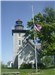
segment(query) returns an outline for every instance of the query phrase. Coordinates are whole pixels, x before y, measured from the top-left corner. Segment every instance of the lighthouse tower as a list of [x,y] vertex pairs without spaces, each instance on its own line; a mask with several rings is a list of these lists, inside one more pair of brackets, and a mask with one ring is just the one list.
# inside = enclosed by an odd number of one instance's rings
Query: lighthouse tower
[[13,42],[13,64],[15,68],[18,68],[18,52],[20,51],[20,47],[22,47],[22,41],[23,41],[25,37],[24,36],[26,32],[26,30],[24,30],[24,26],[22,25],[22,21],[19,19],[18,19],[15,24],[15,26],[13,30],[12,29]]

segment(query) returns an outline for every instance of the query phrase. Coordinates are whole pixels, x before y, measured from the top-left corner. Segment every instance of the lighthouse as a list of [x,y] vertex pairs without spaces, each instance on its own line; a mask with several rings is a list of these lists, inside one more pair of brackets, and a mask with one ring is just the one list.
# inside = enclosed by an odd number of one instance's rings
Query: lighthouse
[[15,23],[14,29],[12,29],[13,42],[13,64],[14,68],[18,68],[18,52],[20,51],[20,47],[21,49],[23,44],[22,43],[23,39],[24,41],[25,35],[25,34],[27,30],[24,30],[24,25],[23,27],[22,22],[19,18]]

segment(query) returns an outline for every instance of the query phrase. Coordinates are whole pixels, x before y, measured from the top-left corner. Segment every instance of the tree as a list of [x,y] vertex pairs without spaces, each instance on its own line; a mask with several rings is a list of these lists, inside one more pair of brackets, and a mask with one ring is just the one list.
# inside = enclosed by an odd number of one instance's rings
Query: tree
[[42,15],[45,17],[43,18],[47,21],[45,22],[52,23],[55,21],[55,10],[52,8],[47,8],[43,11],[46,12]]
[[[55,53],[55,10],[52,8],[45,8],[44,13],[44,14],[39,13],[34,16],[34,24],[38,24],[42,25],[42,27],[41,32],[37,32],[35,31],[36,38],[38,36],[39,37],[41,41],[40,41],[42,45],[42,55],[54,55]],[[28,33],[30,34],[32,39],[33,39],[34,32],[33,27],[34,29],[33,20],[32,18],[31,20],[27,22],[27,25],[28,27],[31,31]]]
[[7,64],[6,66],[2,61],[1,63],[1,68],[7,68]]
[[45,65],[47,66],[45,67],[49,67],[52,63],[53,60],[51,56],[43,56],[45,57],[41,58],[42,63]]

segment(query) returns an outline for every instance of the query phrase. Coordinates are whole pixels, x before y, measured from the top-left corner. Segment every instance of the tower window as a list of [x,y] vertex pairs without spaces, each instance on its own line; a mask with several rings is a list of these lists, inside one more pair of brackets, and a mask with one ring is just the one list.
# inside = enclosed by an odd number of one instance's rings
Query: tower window
[[21,45],[21,40],[19,40],[19,45]]

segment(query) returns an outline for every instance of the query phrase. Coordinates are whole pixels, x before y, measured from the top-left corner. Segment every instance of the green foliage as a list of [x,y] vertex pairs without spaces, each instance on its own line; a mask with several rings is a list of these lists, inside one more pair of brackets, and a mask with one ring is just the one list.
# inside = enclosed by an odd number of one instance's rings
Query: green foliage
[[31,69],[32,68],[31,64],[29,64],[23,63],[22,65],[21,63],[20,69]]
[[45,56],[43,57],[42,57],[41,61],[43,61],[41,62],[47,66],[45,67],[50,67],[52,63],[52,61],[53,61],[51,56]]
[[1,64],[1,68],[7,68],[7,65],[3,64]]
[[55,22],[55,10],[52,8],[47,8],[44,10],[45,14],[44,12],[44,17],[46,21],[46,22],[50,23]]
[[[42,46],[42,55],[51,55],[55,54],[55,10],[52,8],[45,8],[44,13],[43,14],[39,13],[34,16],[34,23],[33,25],[33,19],[31,19],[31,20],[27,22],[27,26],[31,31],[28,33],[30,34],[32,39],[34,38],[34,33],[35,35],[36,38],[38,36],[40,38]],[[35,34],[33,28],[34,28],[34,24],[38,24],[40,24],[42,27],[41,32],[39,32],[35,31]]]
[[[37,68],[40,69],[45,69],[46,67],[46,65],[40,62],[38,63],[37,64]],[[36,68],[36,64],[34,64],[35,69]]]

